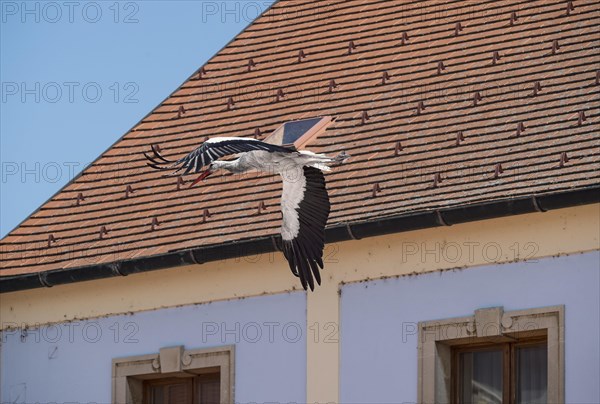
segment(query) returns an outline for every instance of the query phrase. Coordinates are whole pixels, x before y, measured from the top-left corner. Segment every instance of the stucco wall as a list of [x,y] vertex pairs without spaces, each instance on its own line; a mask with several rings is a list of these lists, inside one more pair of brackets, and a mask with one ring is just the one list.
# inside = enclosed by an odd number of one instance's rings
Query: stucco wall
[[30,330],[23,343],[19,332],[4,331],[1,352],[1,402],[48,402],[111,403],[111,358],[156,353],[161,347],[183,345],[189,349],[235,344],[235,396],[237,402],[306,402],[306,299],[303,293],[287,293],[276,295],[235,300],[115,316]]
[[594,252],[562,257],[541,259],[531,262],[524,262],[434,273],[352,284],[343,286],[341,301],[340,400],[344,403],[376,402],[381,403],[416,402],[417,390],[417,322],[472,315],[475,309],[504,305],[506,311],[565,304],[565,375],[566,403],[600,403],[600,329],[600,253]]
[[[417,381],[417,348],[416,323],[422,321],[470,315],[480,307],[503,306],[506,311],[565,304],[566,403],[600,403],[600,389],[597,381],[600,377],[600,297],[600,252],[593,252],[555,258],[434,273],[342,285],[340,312],[340,401],[345,403],[374,402],[382,403],[415,402]],[[110,402],[112,358],[153,353],[166,346],[183,345],[188,349],[236,344],[236,402],[306,402],[306,337],[313,338],[312,330],[306,330],[306,299],[303,293],[281,294],[121,315],[30,330],[22,342],[20,332],[4,331],[1,353],[1,398],[3,402]]]
[[[340,357],[340,312],[348,314],[340,305],[352,290],[364,286],[360,281],[389,278],[376,284],[386,285],[397,282],[403,286],[407,279],[445,279],[453,274],[466,276],[480,266],[499,273],[498,278],[503,279],[502,271],[507,269],[509,288],[502,292],[487,284],[480,285],[476,276],[467,279],[461,287],[476,296],[487,287],[493,294],[481,294],[482,305],[505,305],[509,311],[516,295],[515,289],[524,287],[519,275],[525,271],[513,271],[515,261],[570,255],[600,250],[600,204],[544,212],[402,233],[327,245],[323,284],[313,293],[298,292],[299,281],[290,274],[288,266],[280,253],[229,260],[80,283],[0,294],[0,327],[4,328],[14,324],[59,323],[70,320],[108,317],[106,325],[111,326],[110,319],[130,312],[161,319],[166,308],[183,307],[203,303],[210,307],[221,307],[219,301],[226,301],[232,319],[240,318],[250,322],[269,307],[267,296],[301,296],[302,304],[293,303],[293,310],[281,309],[280,323],[294,322],[300,312],[306,329],[304,351],[305,359],[299,360],[292,351],[291,363],[287,363],[287,351],[280,351],[273,373],[279,375],[269,387],[276,391],[286,391],[291,401],[328,403],[348,399],[348,388],[349,379],[340,380],[340,365],[356,356]],[[0,352],[9,359],[2,357],[0,397],[6,397],[7,381],[17,358],[31,358],[28,350],[11,351],[13,347],[3,347]],[[260,377],[262,373],[252,367],[253,376],[238,380],[238,400],[266,401],[261,383],[252,386],[242,384]],[[473,311],[459,299],[440,301],[445,295],[427,295],[432,307],[451,306],[456,317]],[[357,316],[363,310],[381,308],[370,303],[371,298],[385,308],[385,300],[368,293],[355,302]],[[578,298],[597,302],[599,284],[578,279],[585,286]],[[161,330],[160,335],[181,335],[188,342],[190,328],[171,322],[168,331]],[[530,298],[555,303],[556,294],[533,288]],[[560,283],[570,290],[563,278],[552,277],[549,270],[543,282],[557,282],[553,289],[561,291]],[[579,368],[567,375],[567,394],[571,394],[569,378],[579,378]],[[407,382],[411,389],[402,391],[414,401],[416,384]],[[416,370],[416,355],[407,362],[406,372]],[[391,291],[390,307],[397,307],[398,292]],[[396,372],[381,378],[399,385]],[[139,353],[121,346],[119,356]],[[139,349],[144,353],[157,352],[159,340],[149,349]],[[398,387],[390,386],[378,393],[385,394]],[[186,348],[201,348],[203,344],[186,344]],[[414,313],[421,313],[422,306],[415,306]],[[382,321],[398,321],[387,315]],[[18,374],[24,374],[26,369],[17,367]],[[351,327],[355,322],[351,317],[346,324]],[[277,366],[285,366],[285,372],[279,372]],[[497,302],[485,301],[495,295]],[[304,396],[298,392],[305,383]],[[529,295],[519,292],[523,301]],[[433,312],[430,317],[444,317]],[[521,264],[536,269],[537,265]],[[300,377],[299,366],[305,371]],[[250,312],[256,316],[243,317]],[[51,375],[57,379],[67,376]]]

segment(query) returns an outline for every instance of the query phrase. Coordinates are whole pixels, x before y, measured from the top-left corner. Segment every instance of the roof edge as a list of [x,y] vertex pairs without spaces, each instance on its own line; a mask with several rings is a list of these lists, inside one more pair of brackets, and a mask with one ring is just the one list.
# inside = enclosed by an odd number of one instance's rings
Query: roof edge
[[[331,243],[442,226],[449,226],[462,223],[558,209],[596,203],[600,203],[600,186],[584,188],[548,194],[535,195],[498,201],[478,203],[449,208],[434,210],[337,225],[326,229],[326,242]],[[280,236],[270,236],[236,242],[232,242],[157,255],[112,263],[61,269],[12,276],[0,277],[0,293],[5,293],[120,276],[163,269],[259,254],[271,253],[280,250],[281,242]]]

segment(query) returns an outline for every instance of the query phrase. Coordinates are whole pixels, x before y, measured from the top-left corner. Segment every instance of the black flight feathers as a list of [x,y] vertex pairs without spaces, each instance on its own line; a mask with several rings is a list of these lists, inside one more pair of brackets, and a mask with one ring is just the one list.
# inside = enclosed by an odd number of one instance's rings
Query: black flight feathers
[[319,268],[323,269],[324,231],[330,211],[330,204],[328,195],[325,185],[325,179],[322,171],[316,168],[304,166],[303,168],[306,179],[306,186],[303,198],[297,209],[300,225],[298,235],[292,240],[283,240],[283,252],[293,273],[299,277],[305,290],[309,287],[314,291],[314,279],[320,286],[321,280]]
[[217,140],[219,138],[215,138],[205,142],[193,151],[179,160],[173,161],[168,160],[162,156],[156,146],[152,144],[152,155],[144,154],[150,167],[163,170],[176,168],[175,174],[184,169],[183,175],[190,173],[191,171],[198,172],[204,167],[221,158],[233,154],[261,150],[271,152],[294,152],[294,150],[286,148],[282,146],[274,145],[252,139],[238,138],[224,138]]

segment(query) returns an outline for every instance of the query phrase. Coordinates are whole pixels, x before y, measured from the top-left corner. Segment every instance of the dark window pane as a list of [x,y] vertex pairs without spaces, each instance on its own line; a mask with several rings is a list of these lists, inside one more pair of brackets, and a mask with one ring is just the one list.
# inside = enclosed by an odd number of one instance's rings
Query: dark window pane
[[163,386],[154,386],[149,390],[151,391],[150,396],[150,404],[167,404],[165,403],[164,402],[164,390]]
[[220,404],[220,383],[216,382],[210,383],[202,383],[200,389],[200,404]]
[[200,375],[197,379],[197,389],[198,395],[196,400],[196,404],[220,404],[220,375],[217,373],[213,374]]
[[163,380],[150,381],[146,383],[147,387],[147,404],[192,404],[193,384],[191,379],[176,381],[171,382]]
[[460,391],[461,403],[468,404],[498,404],[502,403],[503,385],[503,372],[502,363],[503,353],[500,349],[496,351],[482,351],[468,352],[460,354],[460,381],[461,379]]
[[305,120],[295,121],[286,123],[284,127],[284,132],[282,142],[282,144],[292,144],[319,122],[322,118],[313,118]]
[[322,120],[321,116],[316,118],[312,118],[296,121],[291,121],[286,123],[280,128],[266,138],[265,142],[278,145],[291,145],[312,129]]
[[536,346],[521,347],[516,349],[516,400],[518,404],[545,404],[547,401],[547,344],[534,345]]
[[191,403],[191,387],[189,383],[183,384],[174,384],[168,386],[168,403],[164,404],[187,404]]

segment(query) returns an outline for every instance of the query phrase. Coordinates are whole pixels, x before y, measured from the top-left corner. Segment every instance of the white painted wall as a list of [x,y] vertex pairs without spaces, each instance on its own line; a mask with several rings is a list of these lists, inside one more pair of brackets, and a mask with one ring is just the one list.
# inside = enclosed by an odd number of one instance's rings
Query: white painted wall
[[235,397],[237,402],[306,402],[306,298],[304,293],[290,293],[143,312],[126,316],[116,316],[31,330],[22,343],[20,333],[5,332],[2,336],[0,396],[2,403],[45,402],[111,403],[111,360],[116,357],[157,353],[161,347],[183,345],[188,349],[236,344],[235,378]]
[[565,305],[565,377],[566,403],[600,403],[600,344],[600,252],[589,253],[535,261],[482,267],[345,285],[342,289],[341,308],[340,401],[344,403],[416,403],[417,386],[417,322],[472,315],[475,309],[502,305],[506,311],[556,305]]

